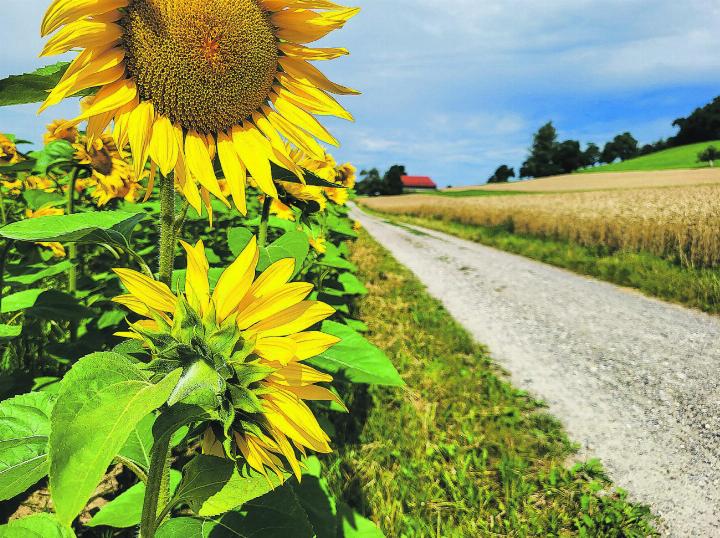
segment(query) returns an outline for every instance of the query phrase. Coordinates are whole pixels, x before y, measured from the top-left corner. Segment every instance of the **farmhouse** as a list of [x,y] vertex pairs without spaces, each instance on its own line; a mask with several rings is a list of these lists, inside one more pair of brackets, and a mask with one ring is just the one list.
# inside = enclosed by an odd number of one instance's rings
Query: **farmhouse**
[[403,185],[403,189],[405,193],[421,191],[437,190],[437,185],[430,177],[424,176],[401,176],[401,180]]

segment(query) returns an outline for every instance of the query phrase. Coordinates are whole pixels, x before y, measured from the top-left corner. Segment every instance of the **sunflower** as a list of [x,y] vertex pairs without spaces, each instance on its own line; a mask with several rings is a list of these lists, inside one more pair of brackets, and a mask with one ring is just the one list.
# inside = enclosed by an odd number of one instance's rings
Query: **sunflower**
[[48,178],[41,177],[35,176],[28,176],[24,182],[24,186],[26,190],[43,190],[44,192],[51,193],[57,191],[57,183],[52,180]]
[[304,184],[281,181],[279,184],[283,189],[285,193],[285,198],[289,198],[301,202],[314,202],[319,206],[319,210],[322,211],[326,209],[327,205],[327,200],[323,193],[323,188]]
[[62,119],[58,119],[47,125],[44,137],[44,142],[46,145],[54,141],[63,140],[73,144],[77,142],[79,136],[79,132],[75,126],[69,126],[65,127],[67,120]]
[[[132,270],[122,269],[115,270],[129,293],[114,300],[146,319],[130,324],[130,332],[122,335],[143,340],[153,359],[149,366],[161,365],[165,372],[181,366],[186,374],[203,372],[202,379],[212,378],[210,399],[218,409],[223,409],[227,418],[223,423],[207,429],[203,445],[205,452],[216,453],[220,446],[225,455],[236,459],[242,456],[251,467],[267,476],[267,468],[280,476],[285,466],[280,458],[284,458],[296,475],[301,476],[296,450],[304,454],[306,449],[322,453],[331,452],[329,440],[304,400],[333,401],[343,404],[331,391],[316,384],[332,381],[332,377],[305,365],[303,361],[325,351],[339,341],[335,337],[307,329],[334,313],[334,309],[323,302],[304,300],[312,292],[313,284],[289,281],[294,272],[295,260],[287,259],[276,262],[255,278],[260,253],[254,236],[239,257],[223,272],[212,291],[208,281],[209,267],[203,243],[199,242],[194,246],[183,243],[188,260],[184,291],[174,295],[166,285]],[[197,401],[198,393],[184,395]]]
[[21,194],[23,185],[23,181],[19,179],[13,180],[6,180],[0,181],[0,185],[7,189],[11,196],[17,196]]
[[82,185],[94,187],[92,195],[101,207],[107,204],[111,199],[121,198],[134,203],[139,196],[140,185],[131,166],[126,162],[123,154],[117,147],[111,135],[103,134],[91,141],[82,138],[80,143],[74,144],[76,152],[75,157],[79,163],[90,167],[92,176]]
[[[337,184],[337,187],[309,187],[302,185],[294,187],[290,185],[287,189],[292,196],[294,192],[303,192],[307,195],[310,191],[316,194],[315,202],[324,194],[326,198],[338,205],[345,205],[349,198],[349,189],[355,186],[355,167],[348,163],[339,167],[331,154],[324,152],[321,159],[308,155],[297,149],[289,148],[289,152],[294,161],[298,166],[311,172],[328,182]],[[326,204],[323,200],[320,207],[324,209]]]
[[203,203],[208,206],[210,192],[229,206],[228,198],[222,193],[212,164],[216,153],[230,186],[232,198],[238,210],[246,214],[245,186],[248,172],[267,195],[277,198],[270,162],[302,175],[288,154],[284,140],[319,159],[324,151],[317,140],[337,146],[338,142],[313,115],[329,115],[352,120],[352,116],[329,94],[358,94],[355,90],[333,83],[309,61],[336,59],[349,53],[344,48],[312,48],[307,45],[344,26],[360,9],[343,7],[326,0],[188,0],[181,2],[166,0],[54,0],[46,13],[41,30],[43,37],[57,31],[43,49],[43,55],[61,54],[77,48],[83,49],[44,103],[43,109],[87,88],[100,88],[81,115],[59,127],[64,129],[88,119],[88,136],[93,139],[114,121],[114,136],[120,148],[129,142],[134,158],[135,175],[139,177],[149,158],[166,177],[174,169],[177,187],[199,212]]
[[339,183],[348,189],[353,189],[356,184],[357,170],[355,166],[350,163],[346,163],[336,168],[337,177],[335,181]]
[[21,155],[18,152],[15,143],[9,138],[1,133],[0,134],[0,166],[5,165],[13,165],[23,160]]

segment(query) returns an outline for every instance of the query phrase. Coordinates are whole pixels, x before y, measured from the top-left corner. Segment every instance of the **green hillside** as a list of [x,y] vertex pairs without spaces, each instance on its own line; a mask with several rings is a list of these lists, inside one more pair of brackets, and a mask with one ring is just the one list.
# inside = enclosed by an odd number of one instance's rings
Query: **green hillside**
[[720,150],[720,140],[683,146],[666,150],[629,160],[622,162],[605,165],[581,171],[580,173],[614,172],[635,171],[648,171],[680,169],[704,168],[709,166],[705,163],[699,163],[697,160],[698,154],[709,146],[712,145]]

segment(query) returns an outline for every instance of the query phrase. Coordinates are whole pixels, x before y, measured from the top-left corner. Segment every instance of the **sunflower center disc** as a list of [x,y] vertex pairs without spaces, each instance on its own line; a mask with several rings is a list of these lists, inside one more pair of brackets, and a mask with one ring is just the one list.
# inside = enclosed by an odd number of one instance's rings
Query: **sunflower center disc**
[[137,84],[141,99],[153,101],[156,111],[184,128],[210,133],[229,128],[248,118],[268,98],[278,67],[277,39],[268,16],[258,5],[256,0],[187,0],[180,2],[169,0],[132,0],[121,23],[124,30],[123,45],[126,51],[126,63],[129,74]]

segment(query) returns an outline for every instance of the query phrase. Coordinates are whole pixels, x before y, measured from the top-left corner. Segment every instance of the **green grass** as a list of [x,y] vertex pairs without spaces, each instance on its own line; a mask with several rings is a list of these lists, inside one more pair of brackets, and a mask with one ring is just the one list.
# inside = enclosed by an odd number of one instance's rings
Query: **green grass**
[[638,289],[648,295],[716,314],[720,313],[720,271],[709,269],[697,269],[680,265],[648,253],[613,251],[600,247],[587,247],[568,242],[515,234],[503,227],[491,228],[440,220],[405,216],[390,215],[372,212],[393,222],[400,222],[417,225],[447,233],[473,241],[617,284]]
[[709,164],[697,162],[698,154],[708,147],[712,145],[720,149],[720,141],[706,142],[673,148],[622,162],[605,165],[581,171],[578,173],[616,172],[633,171],[650,171],[680,169],[707,168]]
[[628,502],[624,491],[613,491],[598,461],[569,464],[576,451],[558,422],[542,410],[541,404],[509,384],[481,346],[426,292],[422,284],[365,233],[354,247],[353,258],[370,292],[359,304],[359,315],[370,325],[370,339],[389,354],[408,384],[405,389],[376,387],[352,392],[346,401],[360,419],[340,414],[334,437],[345,441],[327,463],[332,489],[377,522],[388,537],[439,537],[446,538],[507,536],[516,537],[636,537],[653,536],[652,516],[646,508]]

